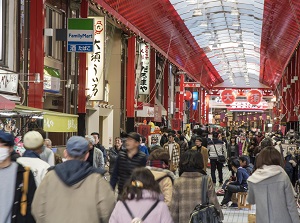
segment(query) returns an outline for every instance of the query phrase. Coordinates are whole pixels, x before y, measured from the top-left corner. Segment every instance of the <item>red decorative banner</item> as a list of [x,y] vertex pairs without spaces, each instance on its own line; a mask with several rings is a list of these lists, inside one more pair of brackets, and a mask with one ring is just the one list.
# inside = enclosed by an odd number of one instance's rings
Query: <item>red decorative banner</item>
[[258,105],[262,100],[262,95],[261,91],[257,90],[250,90],[247,95],[247,100],[250,104],[254,105]]
[[223,92],[222,90],[221,97],[223,103],[228,105],[233,103],[235,101],[236,97],[233,91],[234,90],[224,90]]

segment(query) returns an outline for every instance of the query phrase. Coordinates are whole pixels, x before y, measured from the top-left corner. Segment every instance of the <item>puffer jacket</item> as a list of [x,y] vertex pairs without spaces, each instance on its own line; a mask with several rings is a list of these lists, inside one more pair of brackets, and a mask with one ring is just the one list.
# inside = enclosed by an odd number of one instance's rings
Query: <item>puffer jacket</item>
[[168,207],[170,207],[172,198],[172,193],[174,180],[176,179],[176,176],[170,171],[169,170],[160,168],[152,167],[147,166],[148,170],[149,168],[150,170],[154,176],[155,180],[159,182],[159,184],[161,191],[164,196],[164,200]]
[[145,167],[146,165],[146,156],[143,152],[139,151],[131,158],[129,158],[126,151],[120,151],[116,161],[113,173],[111,176],[110,183],[113,189],[115,189],[117,183],[118,185],[118,190],[119,194],[121,194],[123,190],[124,184],[125,186],[126,181],[130,176],[134,169],[140,167]]
[[55,223],[59,222],[70,223],[80,222],[103,223],[107,223],[115,204],[115,196],[109,184],[103,179],[101,169],[92,168],[89,163],[76,160],[69,160],[57,165],[50,170],[41,183],[36,192],[32,205],[32,211],[37,223]]

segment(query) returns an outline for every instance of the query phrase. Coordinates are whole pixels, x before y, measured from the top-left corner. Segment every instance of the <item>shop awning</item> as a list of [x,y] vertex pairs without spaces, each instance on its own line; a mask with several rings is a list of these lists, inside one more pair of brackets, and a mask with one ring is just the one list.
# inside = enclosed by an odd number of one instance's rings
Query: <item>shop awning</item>
[[78,117],[78,115],[74,115],[70,114],[57,112],[46,110],[29,107],[26,106],[16,105],[14,111],[16,112],[27,113],[27,114],[31,113],[35,115],[40,115],[43,119],[43,127],[44,131],[49,132],[76,132],[78,131],[77,127],[78,125],[77,121]]
[[0,95],[0,110],[10,110],[14,109],[16,105],[15,104],[15,103],[11,101]]

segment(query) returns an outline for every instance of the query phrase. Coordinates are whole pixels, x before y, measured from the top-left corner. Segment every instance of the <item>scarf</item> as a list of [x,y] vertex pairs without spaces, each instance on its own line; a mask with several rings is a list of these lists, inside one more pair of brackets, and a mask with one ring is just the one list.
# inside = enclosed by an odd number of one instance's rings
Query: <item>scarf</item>
[[147,162],[147,166],[155,167],[158,168],[167,169],[169,168],[168,165],[166,165],[164,161],[158,160],[148,160]]

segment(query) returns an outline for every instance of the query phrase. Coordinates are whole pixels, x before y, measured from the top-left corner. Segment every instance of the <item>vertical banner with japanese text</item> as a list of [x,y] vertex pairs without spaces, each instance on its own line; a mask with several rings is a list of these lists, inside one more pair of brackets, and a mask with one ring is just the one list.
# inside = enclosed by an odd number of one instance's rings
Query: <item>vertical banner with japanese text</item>
[[94,48],[94,52],[92,53],[87,53],[87,68],[88,66],[87,77],[88,92],[87,94],[89,98],[89,100],[103,100],[104,98],[104,56],[105,48],[104,50],[105,45],[104,40],[105,42],[105,18],[103,17],[88,17],[94,19],[94,43],[93,41]]
[[147,43],[140,43],[140,47],[141,65],[141,70],[139,84],[139,94],[142,95],[146,95],[150,93],[149,89],[150,71],[150,45]]

